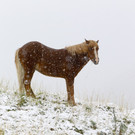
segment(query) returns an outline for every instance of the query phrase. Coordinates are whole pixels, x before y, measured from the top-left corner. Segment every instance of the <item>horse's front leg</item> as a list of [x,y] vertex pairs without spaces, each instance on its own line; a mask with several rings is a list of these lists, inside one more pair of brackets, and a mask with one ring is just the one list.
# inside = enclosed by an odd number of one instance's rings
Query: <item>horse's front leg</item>
[[66,79],[67,92],[68,96],[68,102],[71,106],[75,106],[76,104],[75,105],[74,94],[74,79]]

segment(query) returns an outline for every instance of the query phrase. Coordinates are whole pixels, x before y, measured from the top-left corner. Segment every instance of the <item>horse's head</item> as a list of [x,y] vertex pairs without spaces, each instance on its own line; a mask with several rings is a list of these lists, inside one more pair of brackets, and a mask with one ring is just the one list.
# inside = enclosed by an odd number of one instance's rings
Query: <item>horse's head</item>
[[86,40],[85,38],[85,42],[88,47],[88,56],[93,63],[97,65],[99,62],[98,51],[99,49],[98,44],[99,40],[95,41],[91,40]]

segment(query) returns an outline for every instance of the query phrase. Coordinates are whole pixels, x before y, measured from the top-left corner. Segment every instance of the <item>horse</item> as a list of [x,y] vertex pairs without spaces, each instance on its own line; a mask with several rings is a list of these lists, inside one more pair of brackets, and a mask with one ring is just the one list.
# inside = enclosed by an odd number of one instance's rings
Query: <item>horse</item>
[[86,40],[85,38],[85,42],[71,46],[66,47],[61,49],[57,49],[51,48],[42,44],[42,43],[35,41],[29,42],[24,45],[16,51],[15,56],[15,61],[17,72],[19,84],[19,87],[20,93],[24,93],[25,90],[27,96],[32,96],[30,97],[36,98],[36,97],[31,87],[31,82],[34,72],[37,71],[43,74],[44,75],[54,77],[64,78],[66,82],[67,93],[67,97],[68,103],[72,106],[76,105],[74,98],[74,80],[75,78],[81,70],[88,62],[90,59],[96,66],[99,62],[98,52],[99,48],[98,44],[99,40],[96,41],[92,40]]

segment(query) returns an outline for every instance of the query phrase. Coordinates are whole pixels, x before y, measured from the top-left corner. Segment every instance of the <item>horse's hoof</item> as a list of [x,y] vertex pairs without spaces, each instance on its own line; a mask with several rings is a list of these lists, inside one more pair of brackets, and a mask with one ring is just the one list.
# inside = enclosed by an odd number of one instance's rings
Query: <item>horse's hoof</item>
[[37,96],[33,95],[31,97],[36,99],[36,97]]
[[72,106],[72,107],[78,105],[76,103],[72,101],[68,101],[69,105]]
[[28,98],[29,97],[36,98],[36,96],[32,93],[27,93]]
[[71,106],[77,106],[77,104],[75,103]]

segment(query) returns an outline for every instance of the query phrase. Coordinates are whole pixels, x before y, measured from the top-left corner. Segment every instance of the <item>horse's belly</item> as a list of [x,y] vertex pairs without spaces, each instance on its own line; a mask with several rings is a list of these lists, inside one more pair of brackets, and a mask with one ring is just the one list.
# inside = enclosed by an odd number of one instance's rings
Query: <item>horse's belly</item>
[[36,66],[36,70],[41,73],[48,76],[56,77],[60,77],[64,78],[65,74],[64,75],[65,70],[60,68],[55,67],[54,65],[54,67],[52,66],[43,65],[45,66],[42,65],[42,66],[38,64]]

